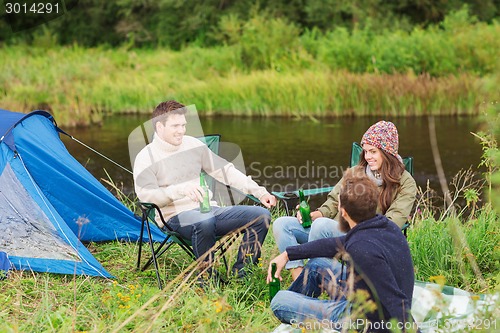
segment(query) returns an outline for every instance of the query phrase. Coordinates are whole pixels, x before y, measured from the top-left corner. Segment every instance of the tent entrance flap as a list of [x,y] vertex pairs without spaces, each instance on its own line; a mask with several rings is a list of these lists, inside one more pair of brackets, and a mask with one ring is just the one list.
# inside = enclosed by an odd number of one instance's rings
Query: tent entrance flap
[[0,191],[0,248],[11,256],[28,257],[46,259],[66,260],[76,262],[81,261],[78,254],[59,234],[45,213],[30,195],[18,179],[8,162],[0,176],[0,184],[2,184]]

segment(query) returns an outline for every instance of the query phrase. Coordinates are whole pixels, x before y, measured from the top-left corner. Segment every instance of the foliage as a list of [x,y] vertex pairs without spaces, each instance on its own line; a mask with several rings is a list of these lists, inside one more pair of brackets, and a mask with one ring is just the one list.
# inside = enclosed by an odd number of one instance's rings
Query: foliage
[[490,204],[493,197],[492,194],[492,178],[499,170],[499,165],[497,159],[499,152],[497,142],[493,134],[481,132],[476,134],[472,132],[472,134],[479,139],[482,146],[483,153],[481,162],[478,166],[484,166],[487,170],[485,173],[485,178],[487,182],[488,186],[488,192],[487,192]]
[[[345,28],[349,30],[368,28],[379,31],[389,28],[400,28],[406,31],[419,26],[424,27],[441,22],[449,14],[465,5],[471,13],[481,21],[489,23],[500,14],[498,0],[434,1],[406,0],[402,1],[362,0],[295,0],[291,1],[279,0],[264,0],[257,2],[249,0],[228,0],[224,1],[210,0],[203,1],[189,0],[184,1],[174,0],[143,1],[121,0],[102,1],[94,0],[64,0],[65,6],[68,11],[56,19],[49,20],[46,24],[51,34],[63,45],[70,45],[76,43],[86,46],[112,45],[145,46],[151,47],[166,46],[177,49],[186,45],[211,46],[218,42],[211,34],[213,29],[228,15],[240,17],[243,22],[251,21],[257,15],[267,16],[272,20],[281,20],[289,22],[302,31],[316,29],[326,32],[339,28]],[[27,29],[33,26],[27,17],[22,18],[18,15],[17,20],[21,19],[20,25],[28,28],[21,34],[17,31],[11,32],[8,25],[9,21],[0,20],[0,41],[31,43],[38,33],[39,29]]]
[[[500,47],[500,25],[495,22],[486,24],[469,15],[466,9],[451,13],[438,25],[431,25],[426,28],[378,30],[370,22],[350,28],[338,27],[324,32],[316,27],[302,31],[299,25],[283,16],[276,16],[274,11],[261,11],[257,5],[247,12],[223,15],[212,28],[206,28],[205,39],[212,39],[217,46],[200,47],[203,43],[194,41],[180,51],[157,49],[153,50],[134,48],[150,36],[143,30],[130,32],[128,42],[118,49],[110,49],[106,46],[91,48],[82,47],[77,42],[65,47],[56,46],[62,39],[51,28],[44,27],[34,34],[29,47],[20,40],[0,49],[0,102],[3,108],[26,112],[35,109],[45,109],[54,113],[61,124],[75,126],[99,122],[106,112],[149,112],[159,101],[172,98],[196,105],[203,114],[217,114],[316,117],[347,115],[383,115],[478,114],[484,102],[498,99],[496,77],[500,71],[500,62],[497,54]],[[117,3],[125,16],[142,14],[128,0]],[[171,0],[159,1],[161,6],[184,6]],[[153,2],[139,2],[135,6],[154,6]],[[92,7],[92,2],[85,2],[81,5]],[[164,34],[165,38],[175,38],[168,34]],[[97,15],[96,20],[107,19]]]
[[[69,126],[84,125],[99,121],[106,112],[149,112],[159,101],[172,98],[191,104],[196,104],[201,113],[207,115],[225,114],[242,115],[317,117],[348,115],[416,115],[439,114],[479,114],[483,100],[494,100],[497,90],[490,77],[476,74],[485,71],[491,71],[498,60],[491,50],[500,48],[499,38],[493,39],[494,34],[500,34],[500,25],[486,26],[472,26],[464,30],[473,39],[469,44],[480,43],[480,39],[491,39],[497,42],[478,44],[475,54],[488,55],[483,62],[467,60],[452,52],[449,44],[442,51],[454,55],[448,60],[443,57],[432,60],[434,56],[430,48],[426,54],[431,58],[424,60],[412,55],[407,48],[397,44],[412,45],[407,39],[426,39],[413,51],[422,53],[432,36],[445,32],[419,30],[410,35],[400,32],[394,32],[383,37],[374,35],[368,30],[357,30],[351,35],[346,29],[324,36],[318,31],[310,31],[295,45],[291,39],[280,45],[282,36],[297,34],[297,29],[281,20],[265,20],[257,16],[251,25],[229,19],[232,30],[226,26],[226,45],[212,48],[189,47],[179,52],[164,50],[85,48],[75,45],[68,47],[43,47],[11,46],[0,49],[0,102],[3,108],[25,112],[40,108],[53,112],[59,123]],[[265,38],[258,38],[266,25],[271,25],[274,32]],[[438,75],[414,74],[413,66],[419,71],[424,69],[442,73]],[[467,68],[472,63],[488,63],[488,67]],[[380,45],[380,50],[372,54],[370,43]],[[445,43],[446,38],[436,38],[435,45]],[[463,36],[457,43],[464,43],[469,37]],[[51,44],[49,37],[39,44]],[[346,68],[358,74],[346,72]]]
[[[491,173],[487,175],[490,182],[490,194],[489,198],[494,208],[500,213],[500,153],[497,144],[500,139],[500,101],[494,100],[490,102],[489,114],[487,118],[491,135],[485,147],[483,144],[483,151],[485,155],[482,162],[488,161],[490,167]],[[497,79],[500,81],[500,74]]]
[[232,16],[222,18],[218,34],[226,40],[226,44],[235,46],[234,49],[240,56],[241,62],[241,66],[249,70],[257,70],[273,68],[279,70],[282,62],[287,68],[290,62],[299,49],[298,45],[299,29],[293,25],[281,19],[269,19],[263,16],[255,16],[245,22],[240,22]]
[[327,65],[333,69],[346,69],[352,72],[399,73],[405,73],[409,71],[416,73],[428,73],[433,76],[440,76],[465,72],[481,74],[493,73],[497,70],[499,64],[496,54],[500,46],[498,40],[495,36],[500,33],[500,26],[496,23],[489,25],[475,22],[474,18],[469,16],[467,10],[463,9],[457,12],[450,13],[440,26],[433,25],[424,29],[417,27],[410,31],[394,29],[377,32],[369,25],[351,30],[344,28],[337,28],[324,34],[314,31],[312,39],[311,32],[306,32],[302,37],[305,41],[304,45],[309,53],[313,54],[318,61]]

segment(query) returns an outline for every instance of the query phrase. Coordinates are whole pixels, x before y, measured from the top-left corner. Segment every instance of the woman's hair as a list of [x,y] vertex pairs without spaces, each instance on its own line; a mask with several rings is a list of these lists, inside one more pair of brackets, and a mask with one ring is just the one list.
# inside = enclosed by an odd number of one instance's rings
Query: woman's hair
[[[405,169],[404,164],[395,156],[388,153],[381,149],[380,149],[382,157],[382,163],[379,172],[381,174],[383,182],[382,186],[382,190],[379,196],[379,203],[382,213],[384,215],[391,205],[393,200],[394,193],[399,189],[401,176]],[[361,153],[358,165],[363,166],[365,169],[368,164],[365,158],[364,149]]]

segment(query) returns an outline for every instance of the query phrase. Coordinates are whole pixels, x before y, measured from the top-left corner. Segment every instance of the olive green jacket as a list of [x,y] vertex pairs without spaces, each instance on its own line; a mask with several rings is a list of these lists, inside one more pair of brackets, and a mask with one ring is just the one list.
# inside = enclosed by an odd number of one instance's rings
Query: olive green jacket
[[[416,187],[416,183],[410,173],[405,170],[401,177],[399,190],[394,194],[392,203],[388,210],[386,211],[385,216],[394,222],[399,226],[402,227],[407,221],[415,201],[417,188]],[[327,199],[318,210],[325,217],[334,219],[338,221],[338,197],[340,189],[340,186],[335,186],[331,192],[328,195]],[[380,204],[377,208],[377,213],[381,214]],[[342,182],[342,178],[339,183]]]

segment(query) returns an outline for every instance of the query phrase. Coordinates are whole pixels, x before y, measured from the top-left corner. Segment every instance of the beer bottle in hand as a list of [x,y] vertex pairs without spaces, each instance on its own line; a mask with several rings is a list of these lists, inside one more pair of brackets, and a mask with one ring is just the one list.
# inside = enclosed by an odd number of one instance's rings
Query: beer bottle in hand
[[300,199],[299,205],[299,209],[302,219],[302,225],[304,228],[308,228],[312,225],[312,220],[310,214],[310,207],[307,201],[306,200],[302,189],[300,189],[299,192],[299,201]]
[[202,187],[203,191],[203,199],[200,203],[200,212],[203,213],[207,213],[211,211],[210,200],[209,192],[207,184],[205,178],[205,173],[201,171],[200,176],[200,186]]
[[272,279],[269,283],[269,288],[270,302],[276,294],[280,289],[280,282],[279,278],[276,278],[275,276],[277,269],[276,263],[272,263],[271,265],[272,275]]

